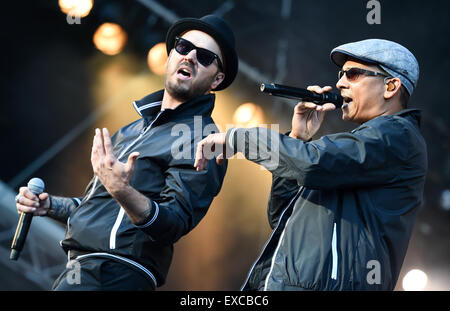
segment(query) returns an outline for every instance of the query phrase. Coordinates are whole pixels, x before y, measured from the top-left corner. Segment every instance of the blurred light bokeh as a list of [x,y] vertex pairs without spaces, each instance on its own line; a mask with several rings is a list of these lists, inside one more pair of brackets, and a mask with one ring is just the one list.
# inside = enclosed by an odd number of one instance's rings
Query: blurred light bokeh
[[[337,69],[329,60],[329,51],[337,45],[370,37],[386,38],[404,44],[417,56],[421,67],[421,76],[418,87],[411,99],[411,107],[423,109],[422,131],[428,144],[429,167],[424,198],[424,205],[419,211],[408,251],[395,289],[450,290],[450,208],[448,192],[450,188],[450,107],[442,96],[442,88],[450,79],[444,74],[450,70],[448,55],[450,31],[448,20],[449,2],[433,3],[409,0],[408,5],[395,2],[383,2],[381,25],[367,25],[365,2],[343,1],[274,1],[270,0],[225,2],[218,0],[178,1],[174,0],[156,1],[167,10],[150,9],[138,1],[98,0],[94,1],[58,1],[36,0],[24,9],[20,2],[8,2],[0,13],[5,45],[2,49],[2,102],[0,112],[2,163],[0,179],[15,191],[31,177],[42,177],[50,194],[69,196],[81,196],[93,174],[90,162],[91,145],[95,127],[107,127],[111,133],[140,117],[133,108],[132,102],[164,87],[164,74],[166,58],[164,39],[172,17],[198,17],[219,11],[235,30],[237,50],[241,60],[241,69],[234,83],[227,89],[217,93],[213,118],[222,131],[236,125],[247,127],[263,124],[277,124],[282,134],[289,130],[294,102],[259,93],[259,83],[273,82],[302,87],[317,84],[335,86]],[[222,189],[202,222],[189,234],[176,243],[174,257],[167,282],[160,290],[239,290],[270,233],[266,210],[272,174],[247,160],[231,159]],[[5,262],[0,261],[0,289],[37,289],[15,275]],[[343,122],[339,111],[328,113],[317,136],[353,129],[356,125]],[[93,4],[79,24],[68,24],[65,16],[74,10],[74,4]],[[54,145],[62,146],[53,156],[39,164],[30,176],[17,177]],[[10,228],[1,228],[0,248],[8,249],[10,232],[16,228],[13,223]],[[413,269],[421,269],[426,276],[416,277],[406,274]],[[342,23],[342,16],[353,16]]]

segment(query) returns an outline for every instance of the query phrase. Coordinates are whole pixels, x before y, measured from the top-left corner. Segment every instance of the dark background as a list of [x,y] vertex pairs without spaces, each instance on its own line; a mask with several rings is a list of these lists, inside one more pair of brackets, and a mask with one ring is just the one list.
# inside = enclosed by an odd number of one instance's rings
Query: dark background
[[[189,1],[156,1],[179,17],[198,17],[215,12],[221,13],[235,31],[237,50],[241,60],[272,81],[257,81],[240,71],[234,84],[226,91],[237,101],[251,101],[259,104],[270,122],[280,124],[280,132],[289,129],[293,104],[258,93],[259,82],[273,82],[302,87],[314,84],[335,86],[337,69],[329,58],[329,51],[340,44],[370,38],[382,38],[398,42],[410,49],[419,61],[420,69],[419,84],[410,100],[410,107],[423,109],[422,131],[427,143],[429,166],[424,196],[425,202],[419,213],[401,277],[410,269],[419,268],[429,273],[431,289],[450,289],[450,211],[442,201],[442,193],[450,187],[449,125],[450,109],[446,94],[450,71],[449,48],[450,26],[448,20],[450,5],[449,1],[381,1],[381,25],[369,25],[365,19],[369,11],[366,7],[367,1],[276,1],[272,0],[228,1],[209,0]],[[1,159],[0,179],[11,186],[15,191],[31,177],[38,176],[45,180],[50,193],[69,196],[80,196],[91,177],[90,150],[94,125],[79,132],[69,144],[30,175],[18,180],[18,174],[88,116],[94,110],[96,99],[93,88],[96,82],[91,64],[120,60],[120,56],[107,56],[98,51],[92,43],[92,36],[96,28],[105,21],[112,20],[121,24],[129,34],[127,45],[122,53],[138,61],[135,73],[145,70],[148,49],[164,39],[170,23],[138,1],[96,0],[89,16],[81,20],[81,24],[68,24],[56,1],[12,1],[2,5],[0,22],[2,47],[0,51],[1,67],[0,141]],[[216,259],[207,262],[223,271],[210,284],[198,280],[209,275],[190,276],[183,270],[195,269],[195,262],[188,263],[176,258],[165,289],[193,289],[220,290],[239,289],[269,232],[267,222],[261,221],[258,225],[267,227],[261,232],[244,234],[245,239],[240,240],[240,231],[247,225],[246,221],[239,221],[232,235],[225,229],[214,237],[228,236],[227,248],[217,251]],[[318,135],[353,129],[356,125],[340,121],[340,111],[328,115]],[[181,240],[177,258],[195,256],[197,246],[187,237]],[[248,212],[242,203],[237,211],[234,207],[223,207],[227,216]],[[202,251],[220,248],[221,240],[212,240]],[[259,206],[258,215],[263,220],[265,216],[265,203]],[[290,13],[282,17],[282,4],[290,6]],[[260,196],[266,201],[268,178]],[[246,184],[240,184],[248,192],[257,191]],[[232,183],[239,184],[239,178],[235,177]],[[223,192],[217,201],[229,194]],[[157,90],[149,87],[147,93]],[[251,215],[242,219],[251,221]],[[237,165],[231,160],[229,166]],[[177,275],[187,276],[178,279]]]

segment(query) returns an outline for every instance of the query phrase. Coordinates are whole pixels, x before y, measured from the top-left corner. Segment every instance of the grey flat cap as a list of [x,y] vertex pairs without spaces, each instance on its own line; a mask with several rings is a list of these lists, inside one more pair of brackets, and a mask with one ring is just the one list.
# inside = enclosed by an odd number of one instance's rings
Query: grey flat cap
[[342,67],[346,60],[350,57],[369,63],[378,65],[389,74],[400,79],[410,95],[412,94],[414,89],[417,85],[419,76],[419,66],[417,61],[413,54],[405,47],[397,43],[382,39],[369,39],[360,41],[344,44],[333,49],[330,54],[331,59],[337,66]]

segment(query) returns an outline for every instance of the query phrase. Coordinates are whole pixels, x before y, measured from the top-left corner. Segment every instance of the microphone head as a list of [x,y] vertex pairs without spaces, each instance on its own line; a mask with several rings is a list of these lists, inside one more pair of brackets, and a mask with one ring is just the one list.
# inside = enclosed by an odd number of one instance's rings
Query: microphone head
[[43,192],[45,188],[45,185],[42,179],[38,178],[33,178],[28,182],[27,187],[35,194],[39,194]]

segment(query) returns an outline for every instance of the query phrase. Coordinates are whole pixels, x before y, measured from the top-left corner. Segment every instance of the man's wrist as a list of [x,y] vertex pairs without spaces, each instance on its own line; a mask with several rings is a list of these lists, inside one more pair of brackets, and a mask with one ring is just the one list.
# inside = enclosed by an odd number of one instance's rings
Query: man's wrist
[[301,140],[305,142],[310,142],[312,139],[312,137],[303,137],[295,135],[292,131],[287,135],[292,138]]
[[72,211],[76,206],[72,199],[68,198],[61,197],[49,196],[49,207],[47,210],[46,216],[59,221],[65,222],[70,215]]
[[127,183],[119,183],[121,184],[117,184],[112,187],[107,188],[108,192],[115,198],[118,199],[118,200],[127,196],[131,193],[134,188],[133,188]]
[[124,209],[131,221],[135,224],[140,224],[147,219],[152,210],[152,206],[151,201],[145,196],[134,188],[129,184],[123,184],[113,191],[108,190],[111,195],[120,205]]

